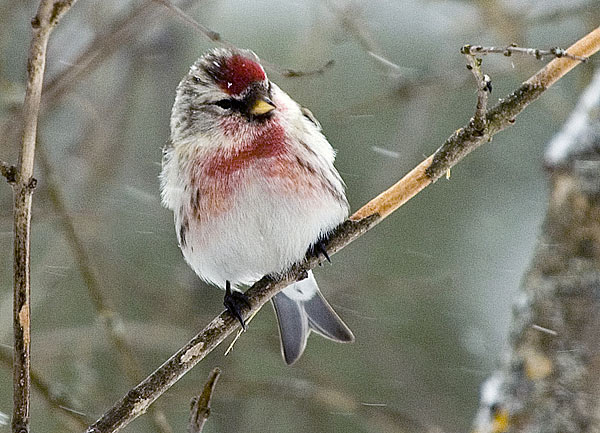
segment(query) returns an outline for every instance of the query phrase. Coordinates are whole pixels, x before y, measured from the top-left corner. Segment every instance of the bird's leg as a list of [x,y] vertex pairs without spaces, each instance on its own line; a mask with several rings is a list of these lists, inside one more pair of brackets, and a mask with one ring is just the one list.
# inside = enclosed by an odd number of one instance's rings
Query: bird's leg
[[231,285],[229,279],[226,282],[226,289],[224,299],[224,305],[227,311],[235,318],[239,321],[244,331],[246,330],[246,325],[243,318],[242,313],[243,308],[246,307],[250,310],[251,306],[248,296],[243,293],[236,290],[231,290]]

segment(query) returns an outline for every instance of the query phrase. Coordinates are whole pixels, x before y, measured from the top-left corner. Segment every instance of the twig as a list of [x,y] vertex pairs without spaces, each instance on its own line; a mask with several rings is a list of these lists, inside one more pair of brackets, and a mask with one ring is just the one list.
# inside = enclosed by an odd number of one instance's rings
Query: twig
[[[90,298],[110,342],[119,356],[122,369],[133,385],[143,379],[143,370],[130,345],[125,338],[121,325],[122,319],[100,287],[99,278],[83,242],[80,238],[70,216],[60,187],[54,176],[50,162],[43,146],[38,146],[38,163],[43,173],[45,179],[49,197],[55,210],[60,217],[60,221],[86,287]],[[158,432],[167,433],[172,433],[172,429],[166,420],[166,417],[160,408],[151,408],[152,420]]]
[[491,79],[487,74],[482,74],[481,67],[482,60],[466,51],[463,46],[461,53],[465,54],[468,62],[467,67],[473,74],[477,82],[477,97],[476,110],[473,119],[473,124],[475,128],[483,134],[485,134],[486,122],[485,116],[487,111],[487,107],[488,97],[492,90]]
[[[64,396],[53,393],[49,384],[43,379],[39,373],[32,369],[30,374],[32,387],[43,397],[50,407],[61,412],[65,416],[70,420],[69,426],[73,426],[72,430],[78,432],[81,428],[85,428],[88,424],[88,418],[72,409],[76,405]],[[13,362],[12,357],[12,350],[0,345],[0,361],[7,365],[11,369]]]
[[494,53],[500,53],[506,56],[510,56],[514,53],[516,53],[533,56],[540,60],[546,57],[562,58],[563,57],[583,62],[587,61],[589,57],[576,55],[557,47],[552,48],[548,50],[544,50],[533,48],[518,47],[515,43],[505,47],[486,47],[479,45],[466,45],[462,48],[463,54],[478,55],[484,55]]
[[18,167],[13,187],[14,193],[14,300],[13,308],[14,340],[13,385],[13,407],[12,426],[13,432],[25,433],[29,432],[30,380],[30,232],[32,197],[35,181],[33,177],[34,160],[38,118],[46,59],[47,45],[51,32],[61,18],[77,0],[41,0],[36,16],[31,21],[33,34],[30,46],[27,66],[28,76],[23,111],[23,132]]
[[[518,89],[487,112],[486,117],[488,128],[487,134],[481,137],[477,136],[478,132],[471,127],[462,128],[455,132],[434,155],[434,159],[431,165],[427,170],[427,175],[435,182],[445,171],[473,150],[478,147],[498,132],[514,123],[516,116],[528,105],[535,100],[547,89],[563,76],[580,63],[580,61],[565,57],[553,60],[519,87]],[[581,57],[588,57],[600,50],[600,26],[571,46],[568,51],[574,55]]]
[[[556,81],[580,62],[562,57],[554,60],[527,81],[514,93],[500,102],[487,113],[488,133],[484,137],[471,124],[464,127],[448,138],[441,148],[421,163],[397,183],[364,206],[336,229],[325,246],[330,255],[336,253],[366,232],[424,188],[434,182],[453,166],[493,135],[513,124],[517,115]],[[131,390],[88,429],[87,433],[106,433],[118,430],[146,411],[148,406],[232,333],[240,325],[229,313],[223,312],[209,323],[204,329],[141,383]],[[245,317],[261,308],[273,296],[321,262],[317,256],[308,256],[305,261],[292,267],[287,274],[276,277],[265,276],[246,292],[252,307]],[[589,56],[600,49],[600,27],[574,44],[569,50],[576,55]]]
[[191,402],[190,419],[188,429],[188,433],[201,433],[206,422],[210,415],[210,409],[211,399],[219,377],[222,371],[216,366],[211,372],[207,381],[201,394],[193,398]]

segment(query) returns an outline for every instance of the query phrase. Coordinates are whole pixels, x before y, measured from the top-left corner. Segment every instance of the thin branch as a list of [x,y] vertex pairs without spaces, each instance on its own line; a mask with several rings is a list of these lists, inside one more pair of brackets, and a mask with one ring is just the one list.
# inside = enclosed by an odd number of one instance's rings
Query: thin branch
[[[86,416],[72,409],[76,405],[63,395],[57,395],[52,391],[52,387],[35,370],[31,370],[31,382],[32,386],[47,403],[52,408],[62,413],[69,421],[68,425],[72,431],[77,432],[88,425],[88,420]],[[12,350],[4,346],[0,346],[0,362],[4,363],[8,368],[12,368],[13,363],[12,356]]]
[[193,398],[191,402],[190,419],[188,429],[188,433],[201,433],[206,422],[210,415],[210,406],[212,397],[216,384],[221,373],[221,370],[216,366],[211,372],[207,381],[201,394]]
[[[446,140],[441,148],[421,163],[396,184],[364,206],[336,229],[327,242],[325,246],[331,256],[365,233],[424,188],[437,180],[440,176],[493,135],[512,125],[517,115],[556,81],[580,62],[571,59],[561,58],[554,60],[527,81],[514,93],[487,112],[488,134],[483,135],[470,124],[462,128]],[[209,323],[204,329],[135,388],[131,390],[88,429],[87,433],[104,433],[117,431],[145,412],[154,401],[239,327],[239,322],[224,311]],[[304,277],[308,270],[318,265],[320,258],[309,255],[303,262],[296,265],[286,274],[278,276],[265,276],[246,292],[252,308],[244,313],[245,318],[262,307],[274,295],[291,283]],[[600,49],[600,27],[574,44],[568,51],[576,55],[590,56]]]
[[156,8],[152,8],[152,2],[145,2],[139,6],[133,9],[127,16],[111,25],[104,33],[97,35],[75,60],[72,65],[50,79],[44,88],[45,96],[43,103],[43,109],[48,109],[72,91],[80,80],[88,76],[89,72],[97,67],[104,61],[122,47],[125,41],[133,41],[140,32],[142,28],[152,26],[153,21],[161,17]]
[[[541,94],[581,62],[564,56],[553,60],[519,87],[518,89],[487,112],[486,119],[488,126],[488,132],[484,137],[477,136],[477,132],[471,127],[461,128],[453,134],[435,154],[434,161],[427,171],[428,176],[435,182],[449,168],[473,150],[478,147],[498,132],[513,124],[516,117],[525,107],[538,98]],[[571,54],[582,57],[589,57],[600,49],[600,26],[571,46],[568,50]]]
[[546,57],[562,58],[563,57],[582,62],[586,62],[589,57],[576,55],[568,52],[558,47],[555,47],[548,50],[543,50],[539,49],[519,47],[514,44],[504,47],[486,47],[479,45],[465,45],[462,50],[464,51],[463,54],[478,55],[483,55],[495,53],[500,53],[508,57],[515,53],[533,56],[540,60]]
[[467,67],[473,74],[477,82],[477,97],[476,110],[472,121],[475,128],[483,134],[485,133],[486,123],[485,117],[487,110],[488,97],[492,90],[491,80],[489,76],[482,73],[481,68],[482,60],[466,51],[464,47],[460,50],[466,57],[468,62]]
[[42,0],[36,15],[31,22],[33,33],[29,51],[27,68],[28,76],[23,111],[23,132],[17,174],[13,185],[14,195],[14,299],[13,310],[14,344],[13,379],[13,405],[12,428],[13,432],[25,433],[29,432],[30,411],[30,234],[32,195],[35,182],[33,177],[35,149],[37,134],[37,127],[46,59],[47,44],[52,31],[60,19],[77,0]]

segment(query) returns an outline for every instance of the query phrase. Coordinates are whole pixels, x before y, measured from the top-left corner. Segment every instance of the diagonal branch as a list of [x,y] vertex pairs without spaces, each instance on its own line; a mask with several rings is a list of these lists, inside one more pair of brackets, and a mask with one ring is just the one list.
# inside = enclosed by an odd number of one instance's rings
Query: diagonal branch
[[[485,142],[489,141],[493,135],[514,124],[516,116],[528,105],[535,100],[549,87],[580,62],[564,57],[554,60],[523,84],[515,92],[504,99],[486,113],[487,133],[482,135],[471,123],[458,130],[431,156],[422,162],[397,183],[365,205],[337,228],[328,241],[326,247],[330,255],[336,253],[366,232],[423,189],[435,181],[468,154]],[[146,411],[155,400],[240,326],[238,321],[224,311],[213,320],[197,335],[140,384],[129,392],[88,429],[87,433],[104,433],[118,430]],[[314,256],[307,256],[306,260],[296,265],[285,275],[264,277],[247,291],[252,307],[245,317],[258,310],[283,288],[306,275],[307,271],[315,267],[320,260]],[[590,56],[600,49],[600,28],[597,28],[569,48],[569,53],[580,56]]]
[[63,14],[67,12],[76,0],[41,0],[36,16],[32,20],[33,35],[30,46],[27,68],[28,76],[23,111],[23,132],[18,166],[13,186],[14,196],[14,291],[13,317],[14,339],[13,383],[13,405],[12,428],[13,432],[28,433],[29,427],[30,385],[31,381],[30,372],[30,232],[32,197],[35,181],[33,177],[35,147],[37,134],[37,128],[46,58],[46,51],[50,34]]

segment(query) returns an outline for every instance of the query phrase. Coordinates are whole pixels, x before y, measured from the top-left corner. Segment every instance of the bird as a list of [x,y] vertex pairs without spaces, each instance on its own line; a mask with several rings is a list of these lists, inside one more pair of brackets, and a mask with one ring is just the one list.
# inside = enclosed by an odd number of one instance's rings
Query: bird
[[[224,306],[246,328],[241,312],[250,304],[243,290],[264,276],[285,274],[293,264],[303,260],[309,250],[319,252],[329,260],[324,244],[335,228],[348,217],[349,206],[345,193],[345,184],[334,166],[335,152],[321,131],[321,126],[309,110],[302,107],[269,79],[257,55],[249,50],[237,48],[216,48],[207,52],[194,63],[178,85],[170,119],[170,138],[164,148],[160,177],[161,199],[164,206],[173,211],[178,244],[187,263],[203,281],[225,290]],[[304,279],[294,282],[271,299],[277,317],[283,358],[289,366],[298,360],[306,347],[308,336],[312,331],[336,342],[353,342],[356,337],[323,296],[310,270]]]

